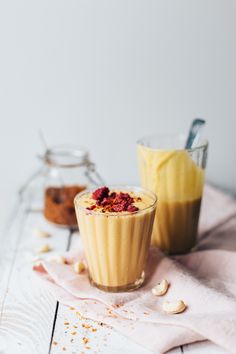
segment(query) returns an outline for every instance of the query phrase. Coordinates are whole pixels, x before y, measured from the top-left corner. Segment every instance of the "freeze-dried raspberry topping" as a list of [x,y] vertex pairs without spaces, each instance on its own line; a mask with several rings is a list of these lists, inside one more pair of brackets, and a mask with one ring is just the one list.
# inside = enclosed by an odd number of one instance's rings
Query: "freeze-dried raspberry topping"
[[137,208],[137,207],[133,205],[129,205],[127,209],[128,212],[134,212],[140,209]]
[[122,201],[121,201],[118,203],[114,203],[112,207],[112,211],[117,212],[127,211],[128,206],[126,201],[124,200]]
[[134,205],[135,200],[136,201],[140,201],[142,199],[139,197],[135,198],[130,195],[129,193],[119,192],[120,193],[114,192],[110,192],[109,188],[104,186],[104,187],[99,188],[92,193],[92,197],[95,201],[96,199],[96,204],[92,205],[86,209],[91,210],[97,210],[103,212],[121,212],[125,211],[130,212],[135,212],[139,210],[139,208]]
[[96,205],[90,205],[92,206],[85,208],[88,210],[94,210],[96,207]]
[[104,198],[108,196],[109,192],[109,188],[104,186],[104,187],[99,188],[94,191],[92,195],[92,198],[95,200],[100,201]]

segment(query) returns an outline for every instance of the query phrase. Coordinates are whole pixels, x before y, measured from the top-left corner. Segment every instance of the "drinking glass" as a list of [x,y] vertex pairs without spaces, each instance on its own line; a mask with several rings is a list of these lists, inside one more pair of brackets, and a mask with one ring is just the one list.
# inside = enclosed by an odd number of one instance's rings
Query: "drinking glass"
[[84,247],[89,270],[89,274],[91,283],[100,289],[105,291],[112,292],[128,291],[133,290],[141,286],[144,280],[144,269],[147,258],[151,240],[151,236],[156,206],[156,194],[138,187],[118,186],[113,186],[108,188],[114,192],[121,191],[125,193],[133,193],[142,198],[146,205],[145,208],[132,212],[114,212],[104,213],[86,209],[86,203],[91,197],[93,190],[81,192],[75,197],[75,206],[78,223]]
[[152,239],[152,244],[157,246],[167,254],[180,254],[188,252],[194,247],[196,243],[199,215],[204,182],[204,178],[208,149],[208,142],[204,140],[199,141],[196,146],[190,149],[185,149],[186,136],[182,135],[152,136],[141,139],[137,142],[137,148],[139,168],[142,187],[147,188],[156,193],[158,197],[158,205],[153,228]]

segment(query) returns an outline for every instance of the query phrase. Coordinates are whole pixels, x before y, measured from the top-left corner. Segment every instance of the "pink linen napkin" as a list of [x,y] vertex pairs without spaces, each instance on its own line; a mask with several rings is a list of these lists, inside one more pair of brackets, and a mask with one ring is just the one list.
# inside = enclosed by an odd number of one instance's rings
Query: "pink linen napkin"
[[[70,306],[78,307],[78,311],[88,318],[103,322],[111,326],[137,343],[156,353],[162,353],[176,346],[206,339],[210,340],[230,351],[235,353],[236,343],[236,277],[235,273],[236,265],[236,203],[234,199],[208,186],[205,191],[200,224],[200,235],[197,250],[190,254],[171,258],[163,256],[157,249],[151,249],[146,271],[147,281],[142,288],[134,292],[113,294],[103,292],[91,286],[88,280],[87,274],[75,275],[72,265],[64,265],[46,262],[42,262],[41,266],[34,268],[38,273],[47,280],[49,286],[58,300]],[[189,306],[184,313],[176,315],[165,314],[162,310],[162,302],[181,299]],[[167,279],[171,285],[166,295],[162,297],[155,297],[151,292],[152,287],[163,279]],[[69,262],[84,256],[76,247],[66,255]]]

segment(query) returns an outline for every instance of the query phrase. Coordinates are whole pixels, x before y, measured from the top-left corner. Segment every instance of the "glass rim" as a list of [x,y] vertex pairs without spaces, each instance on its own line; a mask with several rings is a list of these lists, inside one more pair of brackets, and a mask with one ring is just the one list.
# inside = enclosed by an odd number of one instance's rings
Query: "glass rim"
[[97,212],[93,210],[89,210],[85,207],[77,204],[79,197],[80,199],[83,195],[91,193],[97,189],[104,186],[105,185],[101,185],[99,186],[95,186],[97,187],[87,189],[79,193],[75,196],[74,200],[75,210],[77,207],[81,210],[85,211],[90,215],[94,215],[106,217],[110,216],[117,217],[126,217],[132,215],[136,215],[144,212],[148,210],[149,209],[156,207],[157,201],[158,199],[155,193],[148,189],[137,186],[125,185],[110,185],[106,186],[112,191],[113,190],[126,191],[124,192],[133,191],[133,192],[138,191],[139,193],[143,193],[150,196],[153,200],[152,203],[143,209],[132,212],[127,212],[127,214],[121,214],[118,212],[113,212],[105,213]]
[[187,138],[187,134],[170,134],[166,133],[168,134],[155,134],[144,136],[136,141],[136,145],[141,146],[143,146],[152,150],[159,151],[172,151],[170,150],[178,151],[182,151],[193,152],[197,150],[206,150],[208,147],[209,143],[207,139],[200,139],[200,141],[199,145],[195,146],[196,147],[185,149],[187,148],[156,148],[149,146],[145,145],[144,142],[145,139],[149,139],[154,138],[158,139],[167,138]]
[[[89,163],[89,154],[87,150],[81,146],[68,144],[64,144],[62,145],[57,145],[47,148],[42,158],[45,163],[50,166],[52,166],[66,168],[76,167],[86,165]],[[75,162],[67,162],[69,163],[63,162],[63,163],[58,160],[62,157],[67,158],[71,157],[75,159]]]

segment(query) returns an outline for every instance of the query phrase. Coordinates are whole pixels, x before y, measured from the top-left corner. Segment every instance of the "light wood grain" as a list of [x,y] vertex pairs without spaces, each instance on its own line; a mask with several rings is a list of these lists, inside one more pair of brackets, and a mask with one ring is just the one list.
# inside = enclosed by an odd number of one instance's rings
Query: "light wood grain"
[[[5,254],[2,260],[4,267],[4,273],[1,278],[0,291],[0,297],[5,300],[1,304],[1,321],[0,332],[4,337],[7,342],[7,348],[3,353],[10,354],[16,353],[23,354],[38,354],[47,353],[51,337],[52,327],[56,305],[56,301],[48,291],[44,283],[32,270],[32,261],[34,256],[37,256],[37,249],[46,242],[51,244],[54,251],[59,252],[65,251],[68,244],[69,230],[59,229],[46,223],[41,214],[28,214],[24,211],[15,219],[14,224],[10,231],[9,240]],[[53,235],[50,239],[41,239],[35,236],[32,231],[34,227],[47,231]]]

